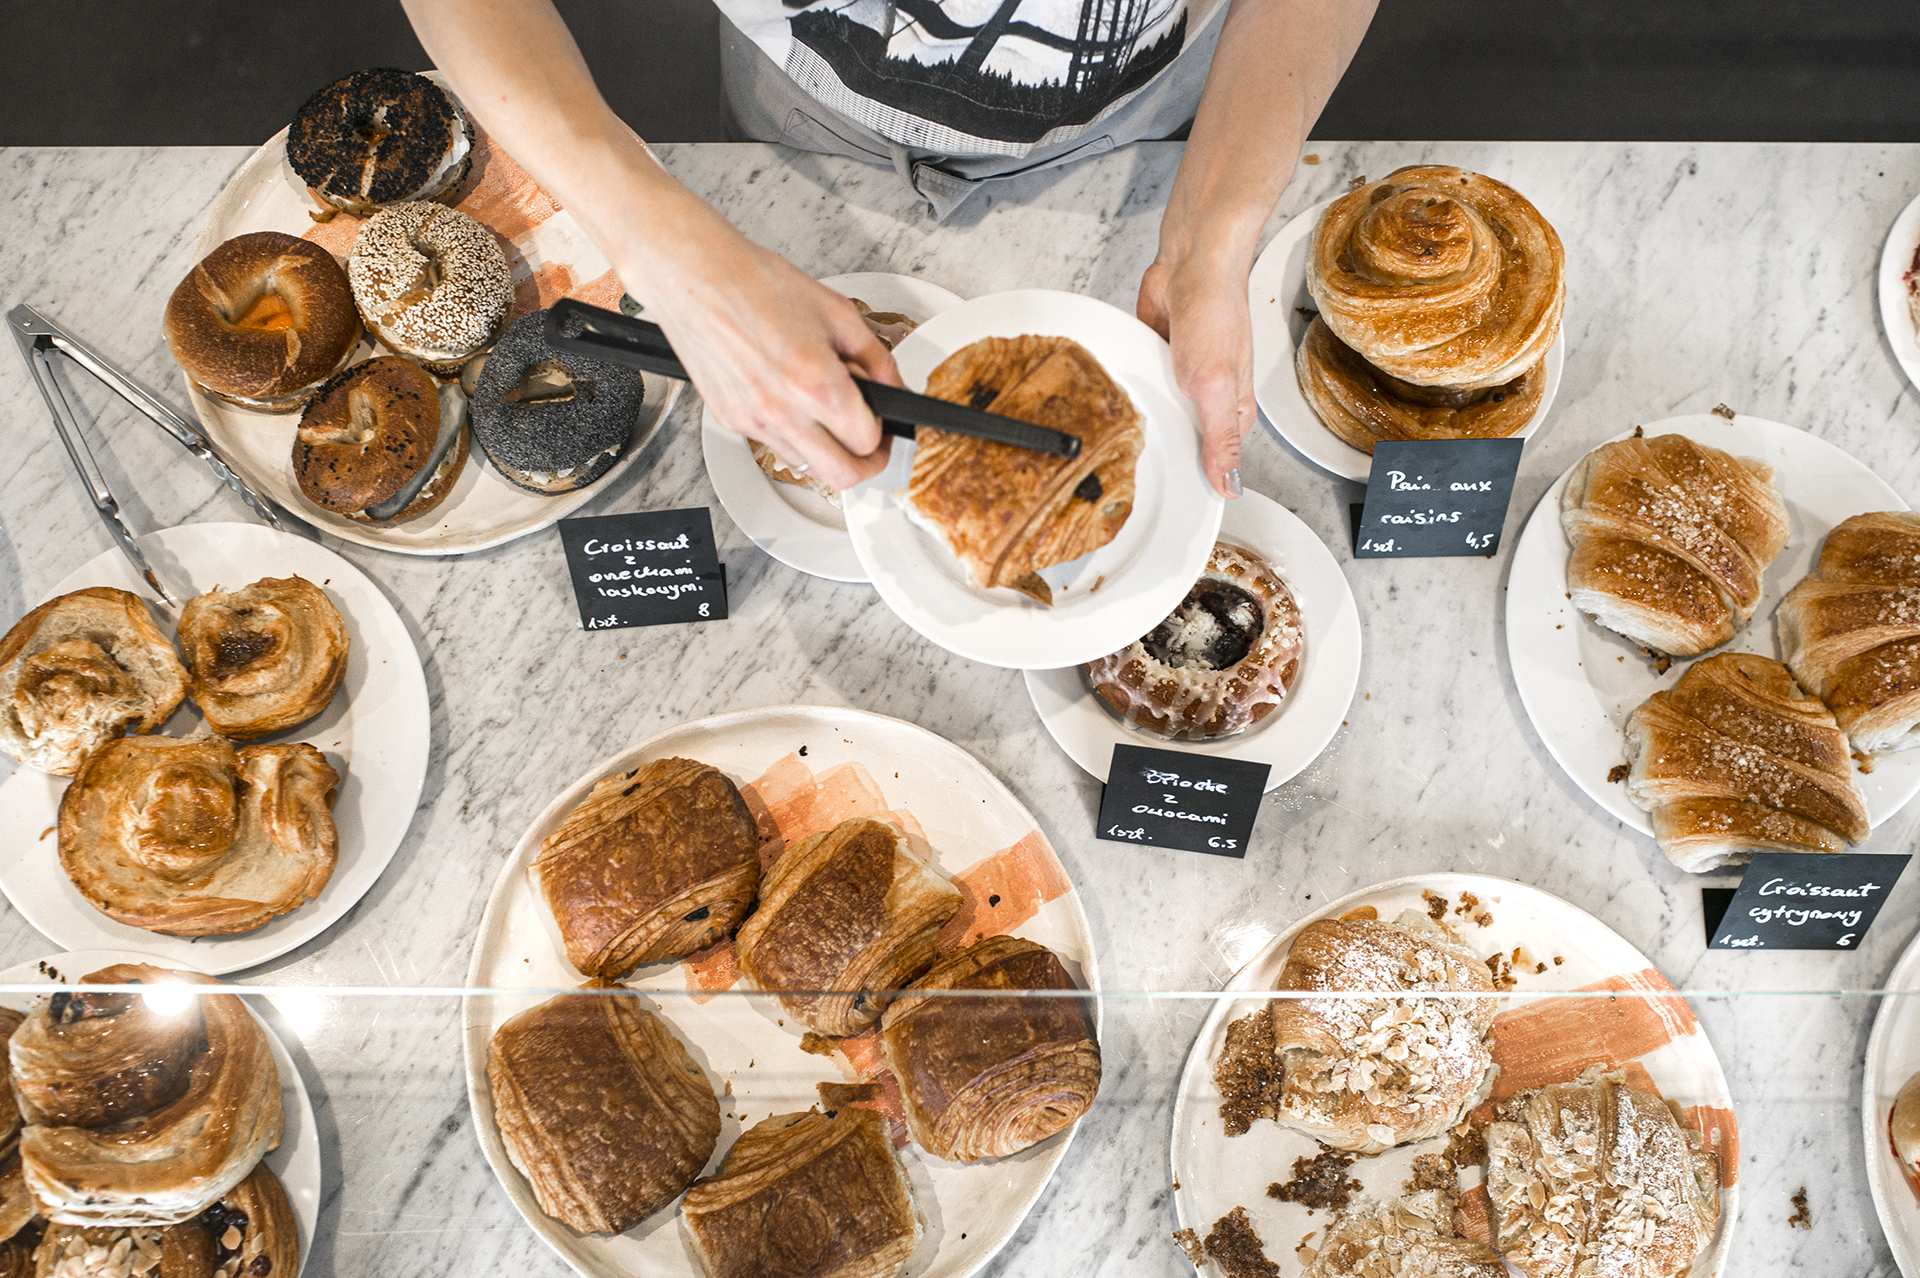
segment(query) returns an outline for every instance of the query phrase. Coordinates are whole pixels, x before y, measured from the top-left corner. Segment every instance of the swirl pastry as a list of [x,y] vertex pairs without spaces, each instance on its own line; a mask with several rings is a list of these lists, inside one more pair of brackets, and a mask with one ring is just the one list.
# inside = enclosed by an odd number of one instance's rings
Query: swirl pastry
[[324,710],[345,677],[349,639],[343,618],[322,589],[296,576],[284,579],[266,578],[233,593],[209,592],[186,602],[177,631],[191,676],[190,694],[215,732],[232,739],[251,740],[303,722]]
[[1920,745],[1914,730],[1920,726],[1920,514],[1902,511],[1861,514],[1843,521],[1828,536],[1816,566],[1782,601],[1775,617],[1786,663],[1800,683],[1823,700],[1857,752],[1868,755]]
[[35,1278],[261,1278],[274,1274],[293,1278],[299,1267],[298,1229],[284,1186],[265,1164],[259,1164],[240,1184],[203,1212],[181,1223],[166,1225],[148,1224],[115,1227],[56,1224],[49,1228],[38,1254]]
[[837,1037],[858,1033],[874,1022],[888,1003],[888,991],[902,988],[933,964],[935,935],[962,905],[961,892],[913,851],[905,835],[889,823],[855,817],[786,849],[764,875],[759,908],[739,931],[735,947],[737,965],[755,989],[777,993],[782,1007],[821,1034]]
[[1618,440],[1591,451],[1571,470],[1562,499],[1561,519],[1572,547],[1567,584],[1573,605],[1596,622],[1658,652],[1691,656],[1728,641],[1750,617],[1762,594],[1762,573],[1788,542],[1789,522],[1784,501],[1772,484],[1773,468],[1673,435]]
[[1351,192],[1330,204],[1314,230],[1307,256],[1307,286],[1328,329],[1369,363],[1391,377],[1417,385],[1470,389],[1505,385],[1539,364],[1557,334],[1565,297],[1565,253],[1554,229],[1522,195],[1492,178],[1447,166],[1409,166]]
[[598,781],[586,798],[545,841],[528,872],[558,925],[569,961],[586,976],[613,979],[640,965],[684,957],[731,935],[753,908],[760,875],[758,826],[734,784],[717,769],[690,759],[668,758]]
[[234,747],[220,738],[190,740],[152,737],[117,740],[91,756],[61,800],[58,828],[60,862],[79,892],[100,911],[124,924],[176,936],[223,935],[251,930],[315,897],[328,881],[337,859],[338,837],[330,810],[340,778],[318,750],[307,744]]
[[1134,503],[1135,467],[1145,440],[1142,418],[1127,395],[1085,348],[1065,337],[985,338],[953,354],[932,372],[926,394],[1079,436],[1084,443],[1079,457],[1067,459],[921,427],[903,510],[953,552],[977,588],[1007,586],[1049,605],[1052,590],[1038,574],[1042,569],[1078,558],[1108,544],[1125,524]]
[[710,1080],[661,1018],[641,1006],[637,998],[592,994],[559,996],[508,1019],[493,1035],[488,1070],[496,1121],[511,1161],[527,1178],[543,1212],[581,1232],[621,1233],[671,1203],[699,1174],[716,1146],[721,1124],[720,1107]]
[[[159,1012],[140,994],[61,992],[33,1011],[9,1042],[9,1057],[25,1126],[20,1146],[28,1184],[50,1222],[93,1226],[179,1223],[202,1213],[233,1190],[281,1139],[283,1119],[279,1077],[264,1032],[239,997],[226,994],[200,994],[179,1011]],[[137,964],[117,964],[82,977],[82,984],[218,984],[213,978]]]
[[1227,736],[1245,730],[1277,708],[1291,689],[1304,657],[1304,637],[1299,610],[1284,581],[1263,559],[1240,547],[1217,541],[1202,576],[1176,610],[1150,633],[1118,652],[1085,665],[1084,670],[1101,700],[1127,723],[1169,738],[1201,740]]
[[1650,814],[1658,846],[1677,867],[1694,873],[1750,860],[1755,851],[1836,852],[1865,840],[1870,830],[1863,802],[1855,785],[1845,736],[1829,710],[1817,699],[1802,692],[1783,663],[1751,654],[1722,654],[1693,664],[1670,690],[1658,692],[1633,711],[1626,725],[1627,797]]
[[769,1117],[741,1134],[715,1175],[696,1182],[682,1202],[681,1219],[707,1278],[761,1278],[766,1275],[804,1275],[808,1278],[895,1278],[914,1253],[922,1234],[909,1186],[879,1113],[846,1106],[827,1116],[816,1111]]
[[125,732],[149,733],[161,726],[185,697],[189,680],[172,646],[157,629],[141,599],[123,590],[96,586],[64,595],[34,608],[0,639],[0,747],[27,765],[55,775],[73,776],[89,753]]
[[909,1131],[917,1144],[938,1158],[968,1162],[1014,1154],[1066,1128],[1090,1108],[1100,1086],[1101,1062],[1096,1032],[1084,1000],[1076,998],[941,998],[937,991],[1073,991],[1077,988],[1053,952],[1031,941],[996,935],[942,958],[888,1008],[881,1022],[881,1045],[887,1064],[899,1081]]

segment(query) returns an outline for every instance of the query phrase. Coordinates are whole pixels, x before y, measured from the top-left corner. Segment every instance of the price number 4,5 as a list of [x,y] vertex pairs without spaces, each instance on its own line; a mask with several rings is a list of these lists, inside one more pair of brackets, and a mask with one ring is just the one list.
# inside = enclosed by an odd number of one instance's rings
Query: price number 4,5
[[1468,532],[1465,537],[1465,544],[1474,549],[1491,550],[1497,542],[1499,536],[1498,532],[1484,533]]

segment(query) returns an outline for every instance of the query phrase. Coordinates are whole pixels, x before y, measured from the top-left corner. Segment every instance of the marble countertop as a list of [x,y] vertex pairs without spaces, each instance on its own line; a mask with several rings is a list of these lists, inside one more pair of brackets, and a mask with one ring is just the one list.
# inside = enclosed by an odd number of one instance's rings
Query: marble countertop
[[[1502,623],[1508,552],[1490,560],[1353,561],[1345,515],[1358,487],[1325,476],[1258,427],[1242,464],[1246,484],[1293,509],[1335,549],[1359,602],[1367,653],[1348,723],[1313,767],[1269,796],[1244,861],[1094,841],[1099,787],[1056,748],[1033,713],[1018,673],[964,662],[916,636],[866,588],[809,579],[761,555],[721,512],[700,460],[697,407],[685,402],[635,467],[579,514],[708,504],[729,572],[732,615],[724,624],[589,634],[578,629],[558,534],[548,531],[488,552],[439,561],[336,546],[388,592],[420,647],[432,703],[432,760],[414,824],[386,874],[346,918],[308,945],[241,978],[269,985],[449,986],[462,981],[484,900],[506,854],[554,793],[607,756],[666,725],[726,710],[792,702],[855,706],[919,722],[973,752],[1036,813],[1083,896],[1108,989],[1217,988],[1263,941],[1318,904],[1390,876],[1455,869],[1516,878],[1575,902],[1643,949],[1683,990],[1807,992],[1694,999],[1739,1107],[1744,1205],[1727,1274],[1894,1274],[1860,1162],[1859,1067],[1876,1002],[1816,992],[1876,987],[1914,932],[1920,875],[1908,874],[1858,953],[1768,956],[1704,952],[1698,886],[1737,875],[1688,876],[1583,796],[1531,730],[1508,669]],[[1920,187],[1920,145],[1319,144],[1267,230],[1358,177],[1429,159],[1492,172],[1527,193],[1559,230],[1568,252],[1567,366],[1556,404],[1521,465],[1506,543],[1556,475],[1597,442],[1637,423],[1724,404],[1811,430],[1868,463],[1908,501],[1920,501],[1920,410],[1879,329],[1873,279],[1886,229]],[[1014,182],[935,226],[888,173],[761,146],[661,146],[663,162],[749,234],[815,275],[882,269],[923,276],[966,296],[1031,285],[1086,292],[1131,310],[1180,149],[1154,143]],[[327,1195],[307,1273],[567,1271],[514,1213],[472,1138],[453,998],[371,997],[314,999],[287,1014],[327,1140]],[[36,304],[178,404],[186,400],[160,335],[160,314],[213,200],[245,148],[0,151],[0,304]],[[1165,1162],[1175,1081],[1205,1004],[1109,1000],[1105,1086],[1053,1183],[989,1273],[1181,1275]],[[18,359],[0,353],[0,404],[10,448],[0,475],[0,621],[11,623],[75,567],[109,547]],[[196,461],[91,387],[95,450],[135,530],[248,516]],[[0,911],[0,967],[56,949],[8,908]],[[1920,821],[1918,804],[1875,831],[1871,850],[1906,850]],[[1788,1229],[1788,1195],[1807,1186],[1813,1231]]]

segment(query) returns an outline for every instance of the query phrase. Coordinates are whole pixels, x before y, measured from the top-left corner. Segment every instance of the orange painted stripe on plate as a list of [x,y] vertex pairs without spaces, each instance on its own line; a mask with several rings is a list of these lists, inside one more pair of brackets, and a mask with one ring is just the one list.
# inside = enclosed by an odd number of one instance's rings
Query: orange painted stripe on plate
[[838,1053],[856,1082],[870,1081],[881,1085],[881,1094],[876,1100],[869,1102],[855,1102],[856,1106],[875,1110],[888,1119],[891,1137],[896,1148],[905,1146],[908,1138],[900,1087],[898,1081],[886,1064],[881,1049],[877,1028],[870,1028],[861,1033],[838,1041]]
[[464,192],[454,206],[509,240],[516,240],[560,211],[561,206],[530,177],[527,172],[476,123],[472,170],[466,180]]
[[[363,224],[363,220],[345,212],[338,212],[329,221],[313,223],[301,233],[301,238],[320,246],[344,261],[349,254]],[[308,188],[315,211],[323,207],[324,202]]]
[[1493,1055],[1500,1068],[1492,1099],[1500,1101],[1529,1088],[1571,1080],[1591,1064],[1617,1068],[1663,1046],[1682,1035],[1696,1033],[1699,1024],[1688,1006],[1675,995],[1648,997],[1640,991],[1672,990],[1658,971],[1649,970],[1616,976],[1583,988],[1588,991],[1616,991],[1633,996],[1610,999],[1553,999],[1505,1012],[1495,1018]]
[[687,989],[701,991],[692,995],[690,1000],[698,1006],[712,1001],[716,992],[731,989],[740,979],[731,938],[726,938],[680,961],[685,975]]
[[1491,1220],[1492,1206],[1488,1192],[1483,1183],[1465,1191],[1458,1198],[1453,1223],[1456,1233],[1490,1247],[1495,1246]]
[[951,878],[964,897],[961,909],[936,937],[936,949],[943,954],[988,936],[1010,933],[1035,915],[1042,906],[1071,890],[1071,883],[1043,834],[1035,829],[1009,847],[986,858]]

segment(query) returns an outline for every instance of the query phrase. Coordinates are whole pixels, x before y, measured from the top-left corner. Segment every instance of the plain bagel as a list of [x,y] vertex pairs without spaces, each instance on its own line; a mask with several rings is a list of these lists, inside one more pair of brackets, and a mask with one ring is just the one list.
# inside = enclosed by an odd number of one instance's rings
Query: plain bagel
[[425,513],[441,502],[457,483],[468,449],[465,397],[456,385],[441,383],[412,362],[393,357],[379,357],[345,370],[320,388],[303,416],[292,449],[294,474],[304,496],[322,508],[364,522],[395,522]]

